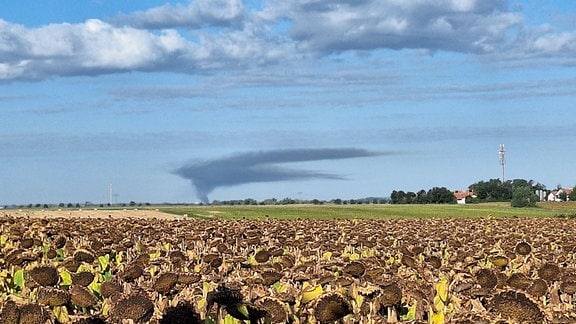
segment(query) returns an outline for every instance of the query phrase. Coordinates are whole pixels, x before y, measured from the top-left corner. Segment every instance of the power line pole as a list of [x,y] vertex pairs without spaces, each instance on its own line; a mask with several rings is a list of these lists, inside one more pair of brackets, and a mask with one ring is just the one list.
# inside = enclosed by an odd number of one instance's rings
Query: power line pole
[[506,182],[505,181],[505,162],[506,164],[505,155],[505,149],[504,144],[501,144],[500,147],[499,153],[500,163],[502,170],[502,183]]
[[110,183],[109,188],[109,205],[112,206],[113,204],[113,187],[112,183]]

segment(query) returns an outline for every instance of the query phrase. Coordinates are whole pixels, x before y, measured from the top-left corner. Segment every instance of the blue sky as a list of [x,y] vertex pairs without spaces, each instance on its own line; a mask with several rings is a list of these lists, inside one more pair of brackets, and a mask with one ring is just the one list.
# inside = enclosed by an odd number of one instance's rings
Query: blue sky
[[0,167],[0,205],[11,204],[78,202],[107,203],[110,183],[120,202],[191,202],[203,199],[285,198],[322,199],[388,196],[393,189],[416,191],[437,186],[463,190],[476,181],[501,177],[497,151],[502,142],[507,148],[506,178],[534,179],[550,188],[575,186],[576,130],[576,5],[573,1],[433,0],[405,1],[291,0],[99,1],[60,0],[56,1],[21,1],[4,4],[0,16]]

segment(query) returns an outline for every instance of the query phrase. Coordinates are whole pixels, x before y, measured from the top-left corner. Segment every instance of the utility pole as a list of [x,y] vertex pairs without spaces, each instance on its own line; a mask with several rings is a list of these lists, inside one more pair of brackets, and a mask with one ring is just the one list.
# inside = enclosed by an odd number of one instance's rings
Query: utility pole
[[112,183],[110,183],[109,188],[109,205],[112,206],[113,204],[113,187]]
[[505,181],[505,162],[506,164],[505,155],[505,149],[504,144],[501,144],[500,146],[499,155],[500,163],[502,171],[502,177],[501,179],[503,184]]

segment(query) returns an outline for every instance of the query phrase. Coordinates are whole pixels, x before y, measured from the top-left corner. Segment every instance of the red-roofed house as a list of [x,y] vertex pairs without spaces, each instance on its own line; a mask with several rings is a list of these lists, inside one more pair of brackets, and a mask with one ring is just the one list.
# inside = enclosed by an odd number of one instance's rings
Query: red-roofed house
[[469,197],[475,198],[477,197],[474,191],[469,190],[463,191],[457,190],[454,192],[454,196],[456,197],[458,205],[459,204],[465,204],[466,202],[466,198]]

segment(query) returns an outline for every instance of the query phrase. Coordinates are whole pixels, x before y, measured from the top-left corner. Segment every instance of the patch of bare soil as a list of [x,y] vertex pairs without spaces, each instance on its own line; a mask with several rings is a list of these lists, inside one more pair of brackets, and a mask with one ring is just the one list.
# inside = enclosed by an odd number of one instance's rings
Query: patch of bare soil
[[37,218],[58,218],[62,217],[85,218],[111,218],[116,219],[131,218],[154,219],[170,220],[181,219],[186,219],[186,217],[165,213],[155,209],[117,209],[113,210],[99,209],[91,209],[77,209],[35,210],[18,209],[14,210],[6,210],[2,213],[7,216]]

